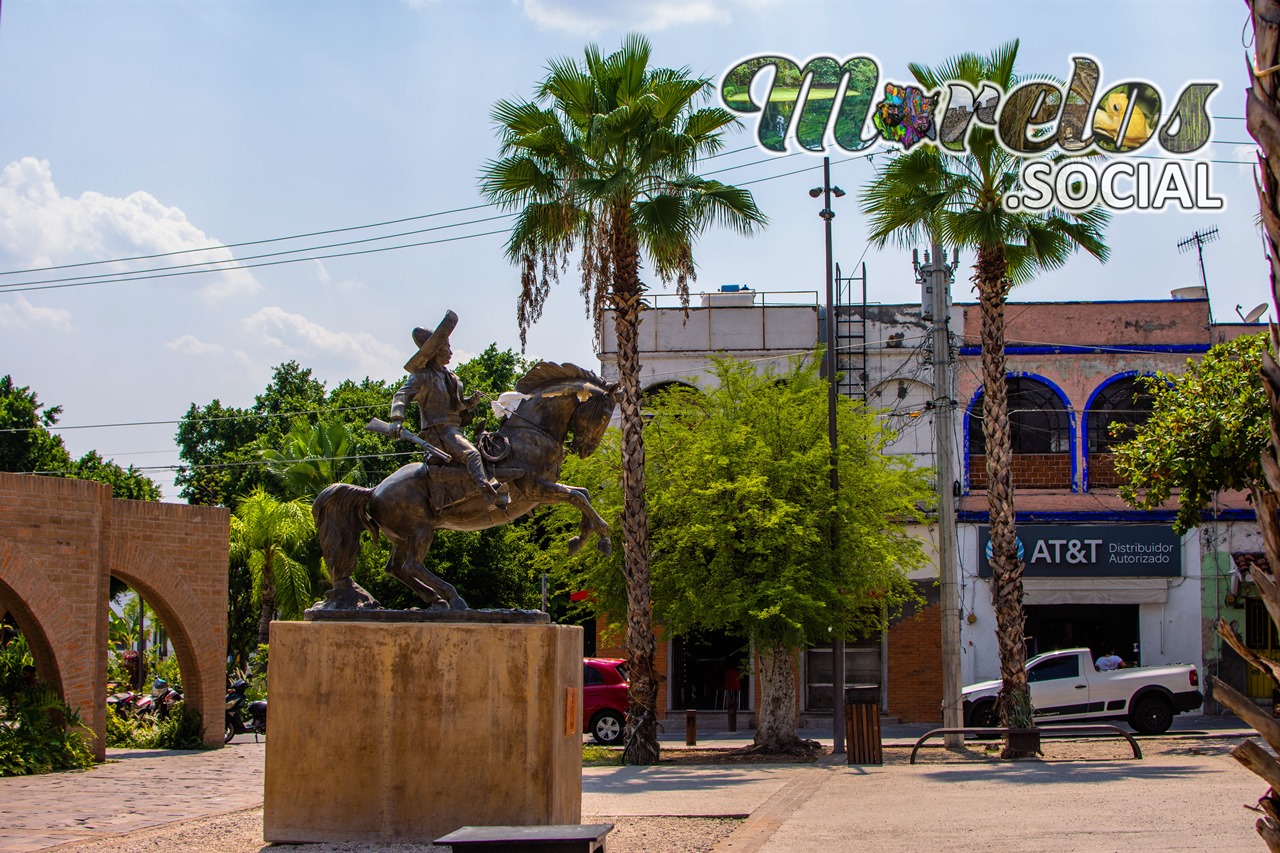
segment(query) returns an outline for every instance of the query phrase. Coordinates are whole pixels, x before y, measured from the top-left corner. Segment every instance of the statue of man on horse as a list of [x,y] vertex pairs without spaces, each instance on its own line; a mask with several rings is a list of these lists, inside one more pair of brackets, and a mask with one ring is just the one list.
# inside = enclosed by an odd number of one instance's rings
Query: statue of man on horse
[[445,450],[453,461],[464,465],[476,487],[489,503],[509,503],[509,496],[499,492],[499,483],[485,473],[481,454],[462,431],[462,427],[471,421],[471,411],[483,401],[483,395],[478,392],[464,399],[460,379],[446,367],[453,356],[449,338],[458,320],[457,314],[450,310],[433,333],[421,328],[413,329],[413,338],[419,349],[404,367],[411,374],[394,396],[389,419],[392,426],[391,435],[399,437],[407,402],[411,400],[418,404],[420,416],[419,437]]
[[[619,388],[593,372],[571,364],[540,362],[516,383],[521,400],[494,434],[486,434],[481,444],[488,454],[483,456],[462,430],[482,395],[463,396],[461,382],[446,367],[452,355],[448,340],[458,318],[451,310],[433,333],[415,328],[414,339],[420,349],[405,366],[411,375],[393,398],[389,424],[374,418],[366,428],[407,439],[424,448],[428,459],[404,466],[371,489],[339,483],[322,490],[313,505],[322,552],[334,582],[319,610],[377,609],[378,603],[351,578],[360,550],[361,530],[386,536],[393,549],[385,570],[408,586],[431,608],[469,609],[455,588],[425,568],[423,562],[437,529],[480,530],[511,522],[543,504],[569,502],[583,514],[579,532],[569,543],[573,554],[593,532],[602,551],[610,551],[609,528],[591,505],[587,490],[555,481],[568,451],[587,457],[596,449],[613,414]],[[418,402],[421,436],[402,428],[408,401]]]

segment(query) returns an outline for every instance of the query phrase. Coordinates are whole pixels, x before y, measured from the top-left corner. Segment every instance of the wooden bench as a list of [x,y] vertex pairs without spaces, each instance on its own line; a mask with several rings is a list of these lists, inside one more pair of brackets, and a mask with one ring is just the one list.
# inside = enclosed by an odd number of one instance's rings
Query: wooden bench
[[613,823],[584,825],[513,826],[465,826],[434,841],[435,845],[450,845],[453,850],[471,853],[520,853],[524,851],[535,853],[605,853],[605,836],[614,828]]

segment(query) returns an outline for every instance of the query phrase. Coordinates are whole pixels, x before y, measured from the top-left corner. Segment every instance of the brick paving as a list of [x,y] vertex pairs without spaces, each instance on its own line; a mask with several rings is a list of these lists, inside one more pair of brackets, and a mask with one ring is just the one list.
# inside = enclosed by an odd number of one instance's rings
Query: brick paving
[[61,773],[24,777],[0,778],[0,853],[24,853],[70,842],[92,840],[179,820],[197,818],[248,808],[262,803],[265,742],[256,744],[248,736],[239,736],[229,747],[203,752],[187,752],[148,750],[108,750],[108,762],[86,772]]

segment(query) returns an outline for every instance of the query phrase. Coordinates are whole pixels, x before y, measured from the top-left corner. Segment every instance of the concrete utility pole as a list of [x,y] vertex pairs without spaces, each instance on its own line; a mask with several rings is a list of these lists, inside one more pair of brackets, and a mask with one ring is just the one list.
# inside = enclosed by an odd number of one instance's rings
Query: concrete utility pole
[[[959,590],[955,550],[956,514],[953,488],[954,478],[953,456],[955,403],[951,389],[949,322],[949,288],[954,266],[947,266],[942,243],[933,242],[925,273],[932,281],[934,399],[933,412],[937,467],[938,509],[938,536],[937,549],[939,564],[941,623],[941,653],[943,673],[943,726],[949,728],[963,727]],[[963,734],[945,735],[947,749],[963,748]]]

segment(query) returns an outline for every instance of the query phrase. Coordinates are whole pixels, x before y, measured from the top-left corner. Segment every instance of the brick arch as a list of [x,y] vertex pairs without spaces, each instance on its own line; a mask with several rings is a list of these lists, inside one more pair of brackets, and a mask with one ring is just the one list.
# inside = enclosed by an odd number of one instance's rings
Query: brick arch
[[157,612],[167,634],[174,645],[183,679],[184,696],[188,707],[200,710],[208,731],[212,727],[216,727],[217,715],[210,715],[209,707],[221,707],[224,699],[225,657],[221,654],[212,658],[199,639],[215,635],[206,613],[188,583],[172,567],[161,562],[154,553],[133,543],[123,543],[117,540],[106,564],[110,575],[128,584]]
[[205,719],[205,744],[220,745],[226,646],[228,509],[112,499],[110,487],[94,482],[0,472],[0,602],[14,611],[31,643],[41,676],[58,686],[64,700],[76,708],[96,737],[95,752],[99,760],[105,756],[105,715],[109,578],[112,573],[138,590],[160,614],[174,640],[190,695],[189,702]]
[[65,678],[59,662],[70,662],[88,657],[82,634],[71,621],[72,611],[56,587],[44,576],[16,543],[0,539],[0,606],[13,613],[32,653],[40,679],[54,688],[65,701],[94,695],[91,674],[86,667],[83,674],[68,672]]

